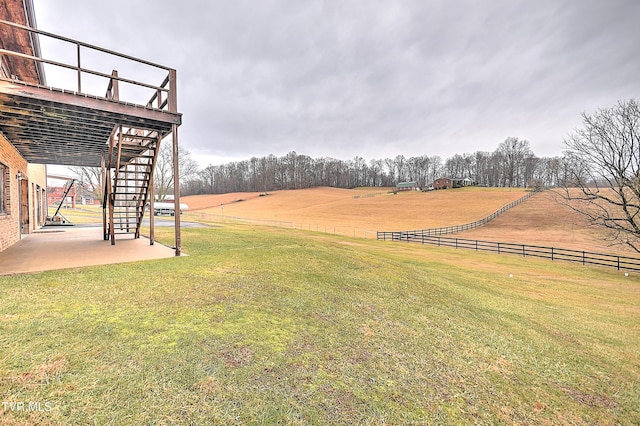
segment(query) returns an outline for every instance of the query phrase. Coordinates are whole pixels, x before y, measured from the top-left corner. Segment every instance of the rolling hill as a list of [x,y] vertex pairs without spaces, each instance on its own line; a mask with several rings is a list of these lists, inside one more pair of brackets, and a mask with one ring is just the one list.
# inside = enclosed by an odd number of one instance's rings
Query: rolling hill
[[[272,221],[296,227],[373,238],[374,231],[392,231],[434,228],[469,223],[483,218],[527,194],[527,190],[516,188],[464,188],[452,190],[424,192],[402,192],[394,194],[387,188],[342,189],[322,187],[313,189],[275,191],[267,194],[255,193],[240,193],[183,197],[183,201],[189,205],[191,210],[202,214],[220,217]],[[500,241],[567,248],[581,250],[629,254],[631,250],[610,244],[601,232],[589,227],[581,217],[559,202],[548,191],[536,195],[480,228],[455,235],[461,238]]]

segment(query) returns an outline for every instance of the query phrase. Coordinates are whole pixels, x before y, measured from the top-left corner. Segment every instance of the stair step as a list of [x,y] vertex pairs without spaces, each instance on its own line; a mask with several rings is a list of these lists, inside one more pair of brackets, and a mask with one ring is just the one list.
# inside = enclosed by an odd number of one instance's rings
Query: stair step
[[132,158],[140,158],[151,159],[155,157],[152,155],[136,155]]
[[[154,149],[154,144],[148,143],[145,145],[143,144],[133,143],[130,141],[125,141],[124,139],[120,142],[121,148],[121,149],[125,149],[141,148]],[[140,138],[134,138],[136,139],[141,139],[144,137],[140,137]]]
[[121,177],[123,178],[119,179],[116,185],[118,187],[125,187],[127,182],[147,182],[149,181],[149,177]]
[[150,174],[151,172],[152,171],[148,170],[151,166],[150,164],[140,164],[138,165],[134,165],[138,168],[136,169],[124,168],[120,168],[116,171],[119,173],[133,174],[137,173],[141,173]]
[[[142,147],[147,146],[151,143],[154,143],[152,142],[147,142],[147,145],[143,145],[130,141],[134,139],[137,140],[145,139],[145,137],[144,136],[124,135],[121,142],[119,143],[123,146],[138,146],[136,147],[144,146]],[[127,139],[132,139],[128,141],[127,140]]]

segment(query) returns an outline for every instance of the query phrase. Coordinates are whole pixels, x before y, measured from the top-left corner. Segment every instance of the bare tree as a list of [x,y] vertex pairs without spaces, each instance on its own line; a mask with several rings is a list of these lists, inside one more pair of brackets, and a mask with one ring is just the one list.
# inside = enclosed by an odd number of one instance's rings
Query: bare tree
[[77,178],[80,181],[81,185],[89,191],[101,202],[103,201],[104,188],[102,186],[102,172],[100,167],[88,167],[72,166],[68,168]]
[[505,141],[500,144],[494,153],[498,160],[501,167],[502,173],[501,186],[510,187],[514,187],[525,186],[524,177],[524,167],[525,159],[533,154],[529,146],[529,142],[525,140],[521,140],[516,137],[508,137]]
[[640,108],[637,100],[619,101],[614,107],[600,110],[593,114],[582,113],[584,127],[578,130],[565,141],[566,148],[565,161],[568,166],[569,182],[563,193],[565,201],[576,211],[587,217],[591,223],[607,230],[612,241],[627,245],[640,253]]
[[216,167],[210,164],[199,173],[200,178],[203,182],[206,193],[214,193],[215,175],[216,171]]
[[[172,144],[169,142],[162,143],[158,155],[154,175],[155,196],[160,201],[164,200],[174,186],[173,157]],[[180,178],[180,183],[185,183],[197,176],[198,170],[197,162],[191,158],[189,151],[180,146],[178,154],[178,163]]]

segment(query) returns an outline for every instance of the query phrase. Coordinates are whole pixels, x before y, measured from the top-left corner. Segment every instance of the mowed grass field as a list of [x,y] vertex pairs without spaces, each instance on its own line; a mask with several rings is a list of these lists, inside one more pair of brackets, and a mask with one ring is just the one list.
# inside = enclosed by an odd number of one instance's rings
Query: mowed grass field
[[321,187],[312,189],[275,191],[262,196],[258,193],[241,193],[184,197],[183,202],[189,204],[190,210],[208,213],[256,219],[273,220],[304,224],[325,224],[329,226],[373,230],[398,230],[423,229],[431,227],[455,225],[472,221],[485,217],[507,204],[518,199],[528,192],[522,189],[469,188],[447,191],[434,191],[426,193],[414,191],[393,193],[388,189],[379,188],[347,189]]
[[[536,259],[390,242],[220,220],[205,228],[184,228],[182,234],[184,257],[152,261],[0,277],[0,392],[3,403],[0,424],[524,424],[632,425],[640,423],[640,280],[636,274]],[[158,239],[170,246],[174,235],[170,228],[157,228]]]
[[[482,219],[528,193],[523,189],[469,187],[457,189],[426,192],[400,192],[394,195],[389,189],[373,188],[354,189],[316,188],[305,190],[274,191],[265,196],[258,193],[240,193],[183,197],[183,201],[189,205],[192,217],[205,216],[217,218],[231,217],[280,222],[292,227],[360,237],[375,238],[375,231],[394,231],[415,230],[466,224]],[[538,194],[481,228],[454,235],[460,238],[507,242],[628,255],[636,254],[624,246],[612,246],[598,230],[587,226],[586,222],[574,212],[557,201],[550,192],[546,191]]]

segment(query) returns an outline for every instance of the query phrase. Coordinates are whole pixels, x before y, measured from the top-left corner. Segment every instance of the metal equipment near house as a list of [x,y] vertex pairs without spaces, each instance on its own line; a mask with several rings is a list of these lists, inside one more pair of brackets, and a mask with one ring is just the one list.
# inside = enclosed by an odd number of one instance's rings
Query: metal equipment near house
[[55,212],[52,216],[47,216],[46,221],[44,226],[74,226],[66,217],[59,212],[64,203],[67,196],[74,186],[75,179],[71,178],[67,183],[62,197]]

